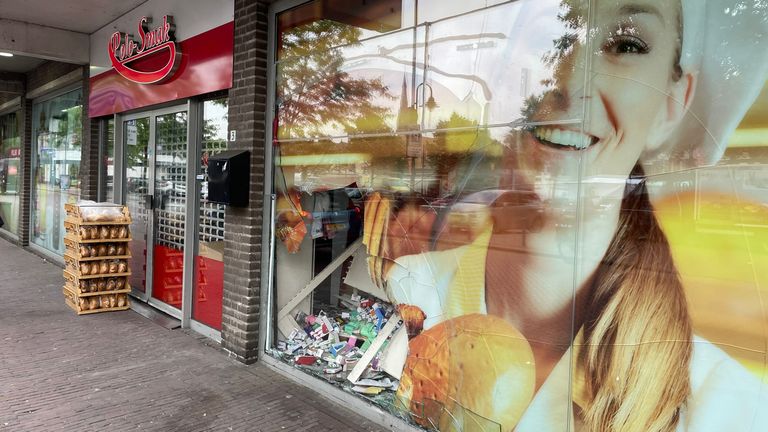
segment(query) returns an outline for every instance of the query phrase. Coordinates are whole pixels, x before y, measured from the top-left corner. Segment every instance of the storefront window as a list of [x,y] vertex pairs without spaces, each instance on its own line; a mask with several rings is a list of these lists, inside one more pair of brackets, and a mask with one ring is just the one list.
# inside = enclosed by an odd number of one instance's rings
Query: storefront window
[[20,142],[21,119],[20,113],[14,112],[0,116],[0,228],[14,234],[18,234],[19,196],[21,183],[20,172],[21,140]]
[[[766,308],[763,299],[768,281],[768,145],[765,82],[768,48],[752,35],[767,31],[768,7],[758,2],[735,2],[731,9],[670,0],[656,2],[564,0],[386,2],[338,11],[347,2],[315,1],[278,14],[273,151],[275,206],[273,281],[275,338],[267,353],[372,401],[421,427],[442,430],[612,430],[631,425],[639,430],[673,430],[681,420],[732,425],[744,420],[741,415],[697,411],[691,400],[734,401],[752,423],[765,403]],[[729,379],[706,372],[727,363]],[[718,394],[704,388],[702,380],[717,380]]]
[[224,259],[223,259],[226,205],[208,201],[208,185],[207,174],[208,158],[227,149],[228,111],[228,98],[222,98],[203,102],[203,134],[200,172],[206,179],[202,182],[199,200],[200,208],[198,237],[199,241],[198,256],[196,260],[195,283],[193,294],[193,318],[197,321],[217,330],[221,330],[224,271]]
[[33,183],[31,221],[32,243],[42,247],[56,254],[64,254],[64,203],[75,203],[80,198],[80,167],[82,140],[82,90],[78,89],[33,105],[32,124],[32,143],[33,147],[32,174]]

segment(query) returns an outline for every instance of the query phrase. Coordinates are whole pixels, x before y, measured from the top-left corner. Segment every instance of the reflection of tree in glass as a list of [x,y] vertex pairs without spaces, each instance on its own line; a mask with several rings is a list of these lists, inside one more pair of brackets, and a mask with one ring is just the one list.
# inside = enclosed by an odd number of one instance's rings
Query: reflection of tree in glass
[[[437,178],[447,189],[459,193],[478,190],[495,186],[493,178],[488,174],[494,172],[493,166],[497,163],[501,153],[501,143],[491,138],[487,128],[479,128],[477,121],[469,119],[457,113],[453,112],[447,120],[442,120],[437,123],[437,130],[434,134],[434,140],[427,141],[425,150],[427,161],[427,166],[434,167]],[[466,181],[470,181],[474,183],[461,185],[461,192],[454,189],[459,186],[452,184],[459,179]],[[482,167],[478,166],[471,167],[470,162],[474,157]],[[463,169],[471,169],[473,172],[463,173]],[[483,184],[473,184],[478,181]],[[482,174],[472,176],[473,173]]]
[[556,67],[558,63],[571,53],[577,41],[583,40],[586,27],[586,17],[582,11],[588,10],[584,0],[565,0],[560,5],[561,11],[558,15],[558,20],[562,22],[566,30],[564,34],[553,41],[553,50],[545,54],[543,58],[544,63],[551,67]]
[[147,159],[146,146],[149,141],[149,123],[143,119],[134,121],[134,125],[136,128],[137,134],[136,145],[126,145],[126,155],[127,165],[130,167],[147,167]]
[[[226,129],[228,125],[228,98],[221,98],[207,101],[204,106],[205,115],[203,122],[203,129],[201,163],[201,168],[206,176],[207,174],[209,157],[226,150],[228,146],[226,138],[227,131],[221,129]],[[207,111],[209,106],[214,106],[219,108],[218,110],[214,109]]]
[[74,149],[79,148],[81,144],[82,130],[82,105],[78,105],[65,108],[60,115],[51,117],[56,120],[58,141],[56,143],[58,148],[63,144]]
[[385,85],[378,79],[358,79],[343,71],[344,59],[342,46],[357,44],[361,33],[360,29],[328,20],[322,20],[288,29],[282,35],[282,60],[278,66],[277,106],[280,125],[279,137],[305,137],[321,135],[323,130],[340,128],[347,132],[360,131],[369,132],[386,130],[385,118],[388,110],[373,103],[376,98],[391,98]]
[[187,124],[186,119],[186,112],[182,113],[177,113],[170,115],[165,115],[156,117],[156,136],[159,142],[162,137],[162,142],[167,144],[186,143]]
[[[545,89],[541,94],[531,96],[527,98],[520,113],[525,120],[536,121],[547,117],[551,109],[561,106],[566,103],[565,97],[558,88],[560,80],[566,75],[572,73],[577,64],[573,60],[573,51],[578,42],[584,46],[586,34],[586,17],[583,11],[587,10],[586,0],[563,0],[560,5],[560,12],[557,17],[564,25],[564,34],[553,40],[553,48],[542,56],[542,63],[550,69],[551,74],[549,78],[543,79],[541,83]],[[544,104],[546,98],[548,103]]]
[[212,142],[220,142],[225,140],[218,139],[220,138],[222,132],[218,126],[227,125],[228,117],[228,98],[221,98],[208,101],[210,104],[223,108],[223,116],[219,119],[205,118],[203,126],[203,143]]

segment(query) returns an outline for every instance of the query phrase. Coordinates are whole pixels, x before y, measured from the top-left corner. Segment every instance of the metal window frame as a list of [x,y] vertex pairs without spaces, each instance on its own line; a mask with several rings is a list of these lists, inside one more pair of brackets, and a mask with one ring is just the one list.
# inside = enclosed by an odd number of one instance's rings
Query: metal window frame
[[[124,141],[124,132],[125,122],[145,118],[149,120],[149,136],[147,165],[151,168],[148,173],[148,185],[155,186],[156,154],[156,118],[160,116],[181,112],[187,112],[187,139],[189,139],[192,126],[189,110],[192,103],[188,100],[186,104],[176,103],[168,106],[142,111],[137,111],[127,114],[115,115],[115,179],[119,170],[120,184],[115,180],[115,201],[119,202],[124,204],[127,195],[126,184],[123,180],[126,174],[125,153],[128,147]],[[187,265],[187,253],[188,247],[184,247],[184,257],[181,310],[180,310],[152,297],[154,269],[155,215],[153,211],[147,233],[148,246],[146,252],[147,262],[152,265],[147,265],[145,277],[146,285],[146,291],[142,292],[133,288],[131,294],[142,301],[175,318],[182,320],[182,327],[188,327],[189,323],[185,326],[183,320],[184,314],[191,308],[191,304],[187,304],[186,294],[188,290],[187,282],[190,278],[194,280],[194,265]],[[190,211],[191,206],[187,205],[185,215],[187,219]],[[187,153],[187,167],[190,162],[188,142]],[[190,175],[187,175],[186,187],[189,188]],[[185,224],[185,236],[190,232]],[[121,192],[118,200],[118,190]],[[120,163],[118,168],[118,154]],[[154,188],[151,193],[154,197]]]
[[[123,205],[126,205],[127,193],[127,181],[125,181],[127,173],[126,155],[127,149],[127,145],[125,142],[125,123],[129,121],[137,120],[146,118],[149,122],[149,139],[147,153],[147,165],[154,167],[154,131],[152,110],[128,115],[124,115],[116,116],[115,131],[116,139],[116,144],[115,154],[120,156],[119,178],[120,176],[119,189],[115,184],[115,201]],[[145,303],[151,298],[153,275],[153,265],[146,265],[153,263],[154,254],[153,252],[154,248],[149,245],[150,242],[154,243],[154,213],[150,217],[150,222],[147,227],[147,243],[146,252],[145,292],[139,290],[135,287],[131,287],[131,294]],[[154,185],[154,168],[148,171],[147,185]],[[117,198],[118,190],[120,191],[119,198]],[[119,123],[116,122],[119,117]],[[119,134],[119,143],[117,140]],[[120,133],[116,133],[119,129]]]
[[190,99],[188,120],[189,125],[195,124],[194,130],[190,125],[188,131],[188,151],[194,151],[193,156],[188,157],[187,180],[187,190],[192,191],[194,199],[194,206],[188,206],[186,217],[187,223],[192,222],[193,226],[187,225],[185,243],[193,245],[194,250],[190,261],[186,261],[186,251],[193,248],[185,248],[185,262],[192,262],[189,282],[185,277],[184,283],[189,285],[190,289],[184,291],[183,295],[189,297],[189,306],[186,313],[182,313],[182,327],[190,329],[218,343],[222,341],[221,331],[194,319],[193,315],[194,299],[194,274],[197,270],[197,262],[195,258],[199,255],[200,205],[201,183],[196,177],[201,174],[200,158],[202,153],[205,109],[205,103],[212,100],[225,99],[229,100],[229,95],[226,91],[204,95],[195,99]]
[[269,5],[267,16],[268,21],[267,30],[267,75],[265,125],[265,161],[264,186],[263,193],[265,197],[262,216],[262,221],[270,221],[262,226],[262,251],[267,251],[267,259],[261,261],[261,272],[262,276],[260,290],[267,295],[261,295],[260,310],[266,313],[260,313],[260,326],[258,346],[258,350],[260,358],[267,358],[266,352],[273,344],[273,340],[275,324],[275,300],[276,296],[274,280],[275,262],[275,244],[274,240],[275,222],[274,211],[276,200],[276,196],[274,192],[274,155],[272,143],[274,138],[272,125],[275,117],[276,89],[276,47],[277,17],[280,13],[314,0],[280,0]]
[[193,319],[189,321],[189,328],[197,333],[202,335],[220,344],[222,340],[221,331],[217,330],[202,323]]
[[[156,147],[156,117],[184,111],[187,113],[187,141],[186,178],[185,185],[187,192],[186,200],[184,244],[183,260],[184,264],[181,309],[177,309],[152,297],[153,265],[148,265],[146,274],[147,286],[146,292],[135,291],[131,294],[151,306],[180,320],[182,328],[189,328],[202,335],[220,343],[221,339],[221,332],[193,319],[193,304],[196,264],[199,246],[197,239],[199,227],[199,197],[201,185],[197,178],[200,169],[198,156],[201,152],[204,102],[211,98],[189,98],[185,104],[173,103],[147,110],[136,110],[129,113],[114,114],[115,165],[114,188],[115,202],[124,203],[127,195],[125,178],[126,172],[125,152],[127,148],[124,139],[124,122],[132,120],[147,118],[149,122],[148,165],[153,167],[149,172],[148,184],[155,185]],[[148,240],[154,244],[156,232],[154,215],[147,232]],[[153,247],[147,247],[147,262],[154,263]]]
[[181,320],[183,328],[189,328],[192,322],[193,296],[197,266],[196,258],[198,254],[199,244],[197,240],[199,228],[199,206],[200,184],[197,180],[197,175],[199,171],[202,135],[203,117],[203,109],[202,102],[190,99],[187,104],[187,148],[186,171],[186,202],[184,247],[183,256],[184,263]]
[[[157,146],[156,133],[157,117],[172,114],[186,110],[189,106],[185,105],[175,105],[163,108],[156,109],[149,111],[150,116],[149,143],[149,156],[148,164],[153,168],[149,171],[148,190],[150,186],[154,200],[154,188],[156,184]],[[146,300],[148,304],[177,319],[181,319],[183,312],[184,311],[173,307],[163,302],[152,297],[154,288],[153,283],[147,285]],[[154,250],[157,222],[153,207],[152,216],[152,221],[150,225],[148,235],[152,246],[147,252],[147,256],[152,265],[147,267],[146,278],[154,282]],[[183,280],[186,279],[186,274],[189,266],[183,265]],[[187,128],[189,131],[189,113],[187,119],[188,119]],[[182,283],[182,293],[184,293],[185,288]],[[182,299],[182,309],[186,306]]]

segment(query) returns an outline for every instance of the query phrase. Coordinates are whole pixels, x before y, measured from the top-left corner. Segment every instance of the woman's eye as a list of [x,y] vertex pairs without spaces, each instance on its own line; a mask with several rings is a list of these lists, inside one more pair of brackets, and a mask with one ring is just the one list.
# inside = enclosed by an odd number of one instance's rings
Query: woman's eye
[[648,44],[638,37],[626,35],[617,35],[609,38],[603,46],[602,51],[609,54],[619,55],[628,54],[645,54],[649,52],[649,48]]

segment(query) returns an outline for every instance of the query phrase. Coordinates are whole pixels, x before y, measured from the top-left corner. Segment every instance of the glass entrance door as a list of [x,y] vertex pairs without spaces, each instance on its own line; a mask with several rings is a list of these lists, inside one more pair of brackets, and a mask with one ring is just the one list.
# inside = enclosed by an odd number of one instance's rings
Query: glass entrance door
[[187,176],[186,170],[187,162],[187,111],[180,111],[154,116],[155,159],[154,164],[154,202],[153,281],[152,298],[176,309],[181,310],[184,261],[184,246],[185,216],[187,200],[186,188]]
[[187,161],[187,107],[179,107],[138,114],[126,118],[122,125],[125,172],[124,200],[132,215],[132,234],[130,266],[132,275],[130,281],[134,296],[177,318],[181,318],[182,293],[184,269],[184,241],[186,201]]
[[[216,331],[220,331],[222,327],[222,313],[224,270],[224,258],[223,260],[226,206],[220,203],[208,201],[208,162],[210,157],[227,150],[227,135],[228,125],[227,118],[228,102],[227,98],[220,98],[203,102],[203,120],[202,137],[196,174],[201,181],[200,186],[197,190],[197,198],[191,198],[190,205],[196,200],[199,206],[197,220],[197,254],[195,261],[194,281],[192,296],[192,319],[196,322]],[[193,229],[191,224],[188,228]]]
[[148,202],[151,196],[149,189],[150,179],[150,117],[141,117],[123,121],[123,141],[126,178],[125,187],[125,204],[128,208],[132,217],[131,232],[132,240],[129,244],[131,257],[129,263],[131,270],[130,285],[136,296],[144,299],[148,288],[146,283],[147,265],[148,256],[147,249],[148,240],[151,233],[151,207]]

